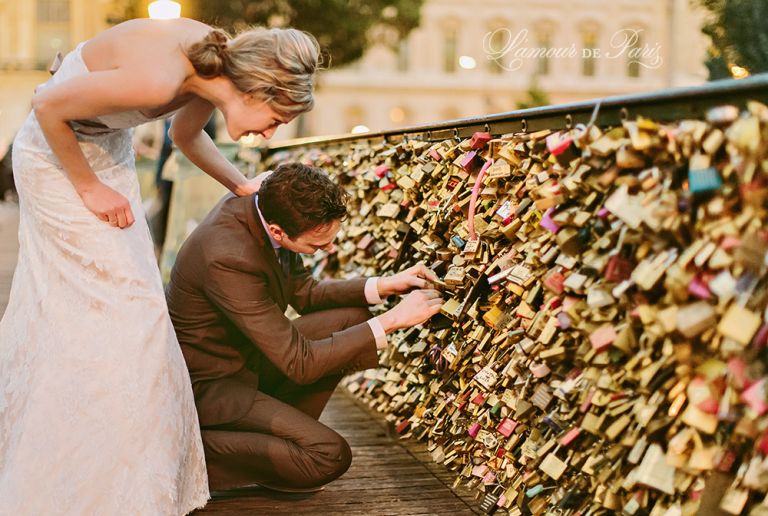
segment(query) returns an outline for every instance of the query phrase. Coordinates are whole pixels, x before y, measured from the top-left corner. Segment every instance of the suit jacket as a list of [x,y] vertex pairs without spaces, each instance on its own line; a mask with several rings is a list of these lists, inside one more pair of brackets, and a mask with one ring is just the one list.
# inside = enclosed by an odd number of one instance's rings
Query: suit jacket
[[208,426],[230,422],[242,417],[250,407],[259,384],[258,370],[268,360],[290,379],[299,384],[310,384],[325,376],[346,373],[375,366],[378,362],[374,334],[367,323],[359,324],[321,340],[310,340],[304,337],[284,314],[289,303],[299,314],[336,307],[367,306],[364,289],[366,279],[316,281],[302,265],[300,256],[291,252],[291,274],[284,273],[257,212],[254,195],[239,198],[228,194],[192,233],[179,251],[166,292],[169,310],[192,380],[201,426]]

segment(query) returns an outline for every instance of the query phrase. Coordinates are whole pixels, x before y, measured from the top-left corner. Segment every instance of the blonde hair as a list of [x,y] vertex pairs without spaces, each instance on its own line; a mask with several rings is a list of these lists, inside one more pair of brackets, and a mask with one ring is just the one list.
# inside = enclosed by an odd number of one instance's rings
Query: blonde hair
[[284,116],[291,117],[312,109],[314,104],[313,93],[315,72],[320,67],[320,48],[315,38],[308,33],[294,29],[253,27],[232,38],[221,29],[213,29],[200,41],[192,45],[185,51],[198,75],[205,78],[224,76],[231,80],[239,90],[256,96],[270,105],[275,112]]

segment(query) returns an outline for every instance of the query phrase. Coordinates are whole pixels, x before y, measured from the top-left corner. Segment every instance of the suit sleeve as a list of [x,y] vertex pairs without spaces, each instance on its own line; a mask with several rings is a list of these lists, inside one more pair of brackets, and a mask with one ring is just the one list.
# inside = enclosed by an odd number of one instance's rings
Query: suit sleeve
[[369,305],[365,292],[366,278],[358,278],[347,280],[328,279],[319,281],[315,280],[307,269],[303,267],[292,270],[290,304],[298,313],[303,314],[323,309],[346,307],[364,307]]
[[204,287],[207,296],[243,333],[274,364],[290,379],[299,384],[310,384],[329,374],[344,374],[357,370],[374,367],[378,362],[374,335],[368,323],[359,324],[320,340],[306,339],[284,314],[269,295],[264,279],[257,275],[236,269],[220,263],[211,263],[208,279]]

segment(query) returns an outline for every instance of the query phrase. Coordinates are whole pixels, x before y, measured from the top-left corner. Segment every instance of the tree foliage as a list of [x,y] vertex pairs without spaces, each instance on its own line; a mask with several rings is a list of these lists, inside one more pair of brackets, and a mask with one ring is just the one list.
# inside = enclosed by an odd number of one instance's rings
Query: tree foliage
[[757,73],[768,72],[768,0],[697,0],[709,13],[709,18],[702,29],[703,33],[710,37],[712,44],[709,50],[709,58],[707,64],[711,79],[730,77],[729,66],[736,65],[745,68],[752,74]]
[[210,0],[200,0],[197,9],[197,16],[201,21],[232,30],[248,25],[289,26],[309,32],[316,37],[323,50],[330,58],[330,66],[337,67],[353,62],[360,58],[371,43],[382,42],[392,47],[419,25],[420,11],[423,0]]
[[[313,34],[317,39],[330,66],[338,67],[357,61],[371,44],[382,43],[394,49],[400,41],[419,25],[421,6],[425,0],[175,0],[182,3],[183,14],[233,32],[250,25],[260,25],[272,27],[290,26]],[[150,0],[112,0],[108,20],[111,24],[146,15],[143,9]]]
[[516,101],[516,109],[526,109],[535,107],[546,106],[550,104],[550,100],[548,94],[540,87],[537,76],[533,75],[524,99]]

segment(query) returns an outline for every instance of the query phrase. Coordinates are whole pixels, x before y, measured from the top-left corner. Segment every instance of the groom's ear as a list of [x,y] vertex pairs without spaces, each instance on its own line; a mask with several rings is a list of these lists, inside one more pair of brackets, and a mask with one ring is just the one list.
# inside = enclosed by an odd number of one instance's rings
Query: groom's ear
[[285,231],[278,225],[270,222],[267,226],[270,235],[275,241],[282,242],[286,235]]

